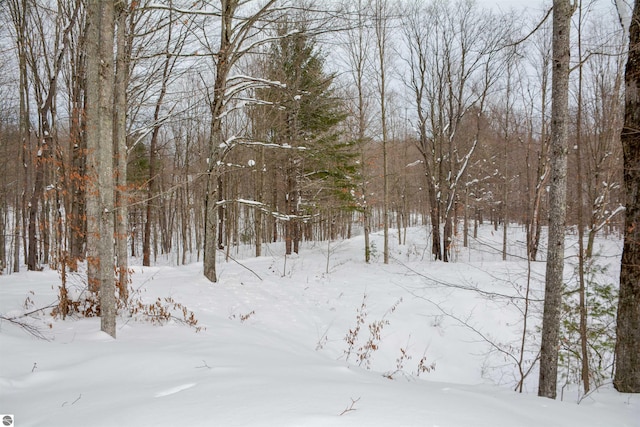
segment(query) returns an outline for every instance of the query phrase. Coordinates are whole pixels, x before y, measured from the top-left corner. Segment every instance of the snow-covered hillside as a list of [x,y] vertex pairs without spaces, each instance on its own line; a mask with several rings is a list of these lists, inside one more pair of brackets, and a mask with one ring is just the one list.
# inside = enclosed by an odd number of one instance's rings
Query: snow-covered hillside
[[[99,318],[58,320],[45,313],[17,319],[38,328],[48,340],[38,339],[6,320],[0,324],[0,413],[15,415],[15,427],[36,426],[70,427],[101,426],[493,426],[640,426],[639,396],[616,393],[608,384],[583,397],[575,384],[561,385],[563,402],[536,397],[537,367],[525,378],[522,395],[513,391],[520,378],[517,365],[522,344],[524,295],[528,269],[518,229],[513,228],[512,253],[505,263],[497,251],[501,237],[483,228],[483,239],[472,241],[471,249],[458,248],[455,264],[429,262],[426,230],[410,229],[402,246],[393,237],[392,262],[385,266],[379,258],[367,266],[363,261],[362,238],[303,246],[300,254],[284,258],[282,246],[268,246],[266,256],[252,259],[249,248],[230,252],[236,261],[220,259],[219,284],[204,280],[200,263],[176,267],[171,260],[152,268],[134,266],[133,299],[148,302],[170,298],[194,313],[200,331],[175,320],[162,327],[151,325],[142,315],[118,318],[117,340],[100,332]],[[0,315],[10,318],[56,302],[60,278],[57,271],[43,271],[0,276]],[[531,263],[531,304],[521,366],[527,371],[537,354],[540,305],[544,263]],[[603,262],[611,263],[608,273],[616,281],[619,241],[602,241]],[[70,276],[69,287],[78,294],[83,286],[81,276]],[[382,248],[381,236],[375,235],[376,248]]]

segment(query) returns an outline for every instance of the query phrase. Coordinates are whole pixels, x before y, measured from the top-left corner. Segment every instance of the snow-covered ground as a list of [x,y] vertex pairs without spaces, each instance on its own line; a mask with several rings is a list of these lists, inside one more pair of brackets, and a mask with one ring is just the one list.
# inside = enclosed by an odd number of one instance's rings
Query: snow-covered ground
[[[37,338],[5,320],[0,323],[0,414],[14,414],[16,427],[35,426],[71,427],[100,426],[492,426],[640,426],[640,396],[616,393],[608,384],[583,397],[575,385],[561,386],[562,402],[536,397],[537,364],[524,381],[524,394],[516,393],[523,323],[522,308],[528,273],[520,230],[514,228],[510,237],[511,256],[504,263],[499,252],[501,236],[483,227],[480,240],[472,240],[470,249],[456,249],[456,263],[431,263],[424,228],[409,229],[405,244],[398,244],[397,234],[392,235],[392,260],[387,266],[381,261],[382,236],[374,235],[378,259],[368,265],[363,262],[362,238],[303,246],[299,255],[284,257],[281,245],[267,246],[265,257],[251,258],[249,248],[231,251],[235,261],[219,259],[219,283],[212,284],[203,278],[201,263],[178,267],[165,259],[154,268],[134,266],[132,298],[149,303],[169,297],[194,313],[201,331],[174,320],[161,327],[150,324],[142,315],[119,317],[116,340],[100,332],[99,318],[58,320],[45,313],[17,319],[38,328],[47,340]],[[55,270],[0,276],[0,315],[10,318],[56,302],[60,276]],[[526,371],[537,354],[539,315],[544,263],[531,263],[531,303],[522,366]],[[601,253],[610,256],[612,281],[618,278],[619,241],[602,241]],[[83,288],[81,276],[70,276],[67,284],[75,294]]]

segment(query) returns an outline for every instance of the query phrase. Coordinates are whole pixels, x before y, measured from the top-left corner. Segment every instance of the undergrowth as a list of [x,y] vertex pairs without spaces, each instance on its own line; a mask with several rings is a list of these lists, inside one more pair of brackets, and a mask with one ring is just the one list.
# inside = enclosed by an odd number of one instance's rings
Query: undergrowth
[[[199,332],[207,328],[200,326],[194,312],[189,309],[182,303],[170,297],[158,297],[150,302],[144,300],[140,289],[132,289],[130,279],[126,287],[116,286],[117,306],[119,317],[127,317],[136,321],[145,322],[155,325],[163,325],[173,322],[185,325],[194,328],[195,332]],[[61,282],[58,288],[58,299],[57,303],[49,307],[32,311],[23,315],[39,312],[46,312],[46,309],[51,308],[49,314],[55,319],[99,317],[101,312],[98,293],[90,290],[88,285],[86,272],[76,272],[68,273],[63,266],[60,274]],[[33,301],[34,293],[30,292],[24,301],[25,309],[34,305]],[[120,289],[126,289],[126,295],[120,294]],[[128,276],[130,278],[134,270],[130,270]],[[116,280],[115,271],[114,272],[114,280]]]
[[[360,305],[356,310],[356,319],[355,326],[348,331],[344,338],[347,346],[343,353],[344,358],[348,361],[353,357],[358,365],[367,369],[371,369],[372,358],[375,352],[379,349],[383,339],[382,333],[385,326],[390,324],[387,316],[395,312],[397,308],[403,300],[402,298],[398,299],[382,316],[379,320],[368,321],[367,294],[365,293]],[[404,348],[400,348],[400,354],[396,360],[396,365],[394,370],[384,373],[383,376],[390,379],[394,379],[399,374],[418,377],[422,374],[430,372],[435,369],[435,363],[427,363],[426,351],[419,360],[415,371],[410,374],[406,374],[406,364],[414,358],[408,350],[408,343]],[[368,330],[368,335],[364,338],[363,330]]]

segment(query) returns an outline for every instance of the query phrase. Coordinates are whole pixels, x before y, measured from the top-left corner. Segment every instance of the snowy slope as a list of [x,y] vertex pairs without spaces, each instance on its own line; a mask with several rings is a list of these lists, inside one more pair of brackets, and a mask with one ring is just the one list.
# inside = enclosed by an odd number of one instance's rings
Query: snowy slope
[[[470,251],[460,249],[456,264],[431,263],[425,253],[425,230],[411,229],[405,245],[393,241],[393,263],[362,263],[362,238],[303,247],[301,254],[284,258],[281,246],[270,246],[268,255],[257,259],[249,257],[250,249],[231,253],[240,263],[220,259],[220,283],[207,283],[197,262],[186,266],[135,267],[133,279],[134,297],[149,302],[169,296],[193,311],[203,329],[199,332],[176,321],[160,328],[139,319],[120,317],[116,341],[99,331],[99,319],[54,319],[47,314],[23,319],[38,327],[49,340],[36,339],[5,320],[0,325],[0,413],[15,415],[15,426],[451,426],[640,426],[639,396],[619,394],[606,385],[577,403],[577,394],[567,389],[563,402],[535,397],[537,374],[534,369],[526,381],[524,395],[512,392],[518,376],[510,356],[492,349],[489,340],[503,349],[518,348],[522,325],[517,296],[526,277],[526,263],[517,257],[517,243],[511,260],[504,262],[492,249],[501,238],[488,232],[482,241],[474,241]],[[59,277],[56,271],[0,276],[0,313],[7,318],[55,302]],[[525,359],[535,357],[538,303],[533,305]],[[380,335],[367,359],[359,363],[372,324],[381,326]],[[533,296],[539,299],[545,264],[533,263]],[[364,319],[349,356],[346,336],[356,328],[358,315]],[[82,288],[81,278],[71,277],[71,287]],[[606,250],[620,253],[617,241]],[[420,359],[431,369],[427,372],[419,368]],[[376,236],[378,249],[382,247],[381,236]]]

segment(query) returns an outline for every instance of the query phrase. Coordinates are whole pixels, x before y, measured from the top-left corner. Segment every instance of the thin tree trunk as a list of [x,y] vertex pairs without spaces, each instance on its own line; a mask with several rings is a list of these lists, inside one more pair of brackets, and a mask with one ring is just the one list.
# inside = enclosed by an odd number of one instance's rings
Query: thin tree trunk
[[20,229],[21,231],[20,224],[20,210],[16,208],[18,207],[20,202],[20,198],[18,193],[16,193],[15,200],[16,212],[14,220],[14,235],[13,272],[16,273],[20,271]]
[[[271,208],[272,212],[278,212],[278,192],[276,183],[277,181],[276,169],[273,167],[272,180],[272,195],[271,193],[272,201],[272,206]],[[272,233],[272,237],[271,241],[274,243],[278,241],[278,222],[275,215],[271,215]]]
[[[265,157],[265,148],[261,146],[259,158],[255,171],[256,175],[255,182],[255,198],[257,202],[264,203],[264,179]],[[254,217],[255,249],[255,256],[259,258],[262,254],[263,228],[263,219],[262,208],[260,207],[254,209]]]
[[506,106],[504,132],[504,151],[503,149],[504,163],[504,182],[502,206],[503,216],[503,230],[502,253],[502,260],[507,261],[508,228],[509,216],[509,201],[508,199],[509,193],[508,189],[509,185],[509,167],[508,154],[510,133],[509,132],[509,125],[511,105],[511,61],[507,65]]
[[223,179],[221,173],[217,177],[217,209],[218,213],[217,218],[217,246],[219,250],[224,249],[225,244],[224,240],[225,218],[225,213],[226,209],[223,203],[224,199],[224,184]]
[[[27,70],[27,24],[28,2],[24,0],[10,0],[9,5],[9,10],[15,29],[19,69],[19,131],[22,147],[21,158],[23,177],[23,185],[20,203],[16,203],[16,212],[20,205],[21,215],[16,215],[15,231],[16,235],[14,262],[14,272],[18,272],[20,264],[20,238],[22,238],[22,248],[24,252],[24,260],[28,259],[28,248],[26,239],[27,199],[27,192],[31,187],[31,155],[31,136],[29,92]],[[19,216],[22,222],[20,227]]]
[[216,254],[218,246],[218,216],[217,201],[221,196],[219,192],[219,184],[221,177],[220,166],[216,163],[219,156],[219,147],[222,140],[222,114],[225,108],[225,100],[228,76],[232,66],[233,52],[232,38],[234,33],[233,20],[239,0],[221,0],[221,20],[220,45],[217,53],[216,68],[216,74],[213,91],[213,98],[210,105],[211,121],[208,162],[207,181],[205,200],[205,211],[204,258],[203,263],[204,275],[212,282],[217,282],[216,265]]
[[[8,208],[9,204],[6,192],[2,191],[0,203],[0,275],[4,274],[7,263],[7,256],[6,249],[8,230],[7,224],[8,218]],[[6,149],[8,144],[4,141],[3,141],[1,136],[3,131],[0,123],[0,145],[2,145],[4,149],[6,159]],[[5,176],[2,177],[2,187],[4,190],[7,186]]]
[[552,71],[551,176],[549,199],[549,238],[545,285],[545,295],[542,330],[539,384],[538,395],[555,399],[557,384],[558,353],[561,301],[563,283],[567,184],[567,142],[570,46],[569,32],[574,6],[570,0],[554,0],[553,11],[553,66]]
[[[149,172],[148,189],[146,205],[146,217],[143,238],[143,266],[150,266],[152,224],[155,220],[155,211],[154,204],[159,202],[156,199],[158,174],[157,170],[158,166],[158,143],[160,127],[160,113],[167,90],[168,81],[171,64],[171,57],[168,53],[164,64],[161,90],[156,103],[153,118],[154,128],[152,132],[149,150]],[[168,37],[166,48],[168,52],[172,37]]]
[[[586,256],[584,244],[585,225],[584,214],[584,201],[583,190],[584,178],[582,170],[582,158],[581,153],[583,141],[582,140],[582,98],[583,70],[581,65],[578,69],[578,87],[577,102],[576,125],[576,188],[578,223],[578,252],[579,310],[579,330],[581,349],[581,373],[584,391],[585,395],[590,389],[589,366],[588,340],[587,329],[587,314],[585,280]],[[582,1],[580,0],[579,8],[578,29],[578,60],[582,63],[583,59],[582,52]]]
[[[74,70],[72,92],[70,134],[71,170],[69,182],[71,194],[71,205],[68,216],[69,250],[68,266],[71,271],[77,271],[77,262],[84,260],[86,237],[85,202],[86,193],[85,189],[86,167],[86,141],[83,130],[85,126],[84,112],[85,88],[85,62],[82,55],[78,53],[78,60]],[[84,46],[84,40],[80,43]]]
[[118,276],[118,287],[120,300],[126,303],[128,297],[128,267],[127,244],[128,231],[127,182],[127,153],[126,120],[127,101],[126,92],[128,76],[128,49],[126,37],[126,23],[128,6],[127,1],[119,1],[117,15],[117,32],[116,37],[117,47],[114,104],[114,135],[116,170],[116,252]]
[[[540,105],[542,122],[540,132],[540,141],[541,145],[537,160],[536,177],[536,181],[531,198],[533,201],[530,206],[530,217],[527,226],[527,242],[528,256],[531,261],[535,261],[537,258],[541,234],[542,197],[545,194],[549,175],[548,152],[548,139],[546,117],[547,113],[548,61],[548,56],[543,54],[541,90],[541,101]],[[531,150],[530,148],[533,138],[531,134],[529,136],[529,147],[527,151],[527,166],[529,163]]]
[[388,139],[386,107],[386,70],[387,40],[388,35],[387,22],[388,5],[386,0],[377,0],[375,14],[375,27],[378,52],[378,76],[380,107],[380,117],[382,129],[383,184],[383,237],[384,241],[383,254],[383,263],[389,264],[389,193],[388,170]]
[[295,178],[293,177],[294,171],[294,167],[290,164],[294,161],[290,159],[289,161],[290,165],[287,169],[287,189],[285,202],[286,212],[289,218],[285,223],[285,251],[286,255],[291,255],[293,250],[293,238],[294,232],[293,217],[295,214]]

